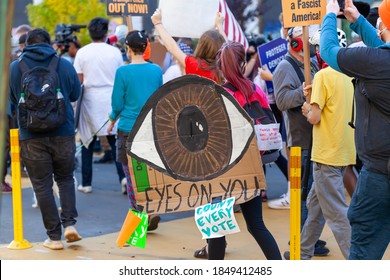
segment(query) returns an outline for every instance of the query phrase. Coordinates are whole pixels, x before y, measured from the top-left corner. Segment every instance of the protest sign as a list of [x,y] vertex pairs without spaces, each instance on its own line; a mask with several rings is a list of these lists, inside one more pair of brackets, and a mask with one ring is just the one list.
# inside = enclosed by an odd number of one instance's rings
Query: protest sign
[[251,119],[234,98],[231,94],[211,80],[194,75],[185,75],[163,85],[151,96],[139,115],[128,138],[127,147],[129,158],[129,166],[136,198],[138,204],[144,206],[147,213],[167,213],[191,210],[201,205],[211,203],[213,198],[220,197],[224,200],[234,196],[238,204],[249,200],[260,194],[261,189],[265,189],[265,179]]
[[[287,53],[287,42],[284,38],[279,38],[272,41],[262,45],[258,47],[258,53],[261,65],[262,66],[267,65],[267,66],[271,73],[273,73],[279,62],[284,58]],[[274,94],[274,90],[272,81],[266,81],[267,91],[268,94]]]
[[284,28],[285,27],[306,26],[316,24],[321,24],[322,19],[326,14],[326,10],[327,0],[282,0],[283,24]]
[[236,198],[232,197],[231,198],[215,203],[203,205],[195,209],[195,221],[198,228],[202,235],[202,239],[216,238],[235,233],[240,232],[240,230],[235,218],[233,208],[233,206]]
[[159,7],[161,9],[162,19],[164,26],[171,36],[178,37],[198,38],[206,31],[214,28],[214,24],[216,13],[218,10],[219,0],[187,0],[183,1],[171,0],[160,0]]
[[106,0],[107,15],[112,16],[132,15],[139,16],[145,16],[149,15],[149,7],[148,0]]

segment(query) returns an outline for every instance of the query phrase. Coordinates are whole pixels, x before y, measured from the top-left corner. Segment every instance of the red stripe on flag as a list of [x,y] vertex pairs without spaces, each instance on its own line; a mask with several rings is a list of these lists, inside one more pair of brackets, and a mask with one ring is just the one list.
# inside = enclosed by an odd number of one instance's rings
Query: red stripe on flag
[[224,26],[224,31],[228,39],[234,41],[241,43],[247,50],[248,46],[248,42],[240,26],[236,20],[234,16],[230,10],[225,0],[220,0],[219,5],[219,11],[225,19]]

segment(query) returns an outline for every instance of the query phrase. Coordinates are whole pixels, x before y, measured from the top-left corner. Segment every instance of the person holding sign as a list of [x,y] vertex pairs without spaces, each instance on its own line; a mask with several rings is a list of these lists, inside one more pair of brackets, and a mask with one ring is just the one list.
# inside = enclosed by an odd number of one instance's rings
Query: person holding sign
[[[187,55],[183,52],[169,33],[167,32],[162,23],[161,9],[156,9],[151,18],[156,30],[158,33],[163,44],[180,66],[184,68],[186,74],[195,74],[212,80],[219,84],[223,84],[223,77],[216,65],[216,55],[220,48],[227,39],[222,26],[224,19],[221,14],[222,13],[217,12],[215,20],[215,26],[217,30],[210,30],[203,33],[199,40],[193,56],[191,55]],[[202,248],[195,251],[194,256],[198,258],[207,258],[208,254],[206,249],[207,245]]]
[[[267,97],[261,89],[253,84],[248,78],[244,77],[245,63],[245,50],[242,44],[235,42],[227,42],[222,47],[217,56],[218,65],[224,75],[226,82],[237,89],[233,95],[237,100],[251,102],[255,100],[262,104],[266,104],[269,108]],[[239,205],[247,225],[248,230],[260,247],[268,260],[282,260],[281,255],[277,244],[274,238],[265,225],[262,216],[262,196],[256,196],[255,198]],[[225,237],[208,239],[208,243],[209,259],[213,260],[224,259],[225,254],[226,242]]]
[[372,260],[378,260],[382,258],[390,241],[390,139],[389,135],[390,127],[390,85],[389,80],[390,66],[388,62],[390,58],[390,0],[383,0],[378,9],[380,20],[377,30],[361,15],[351,0],[346,0],[343,13],[346,18],[351,24],[351,29],[361,36],[368,48],[339,48],[337,37],[337,15],[341,14],[339,4],[334,0],[330,0],[327,6],[327,13],[322,22],[322,30],[320,40],[320,48],[321,56],[330,67],[351,77],[355,78],[356,122],[355,136],[357,153],[363,164],[348,212],[348,217],[352,232],[349,259]]
[[186,74],[194,74],[211,79],[220,84],[223,82],[222,76],[217,69],[215,59],[217,53],[221,46],[227,39],[222,26],[224,19],[221,15],[221,13],[217,13],[215,21],[215,25],[218,30],[209,30],[202,34],[194,52],[194,56],[186,55],[179,47],[171,35],[167,32],[162,23],[162,18],[160,9],[156,9],[151,18],[156,30],[160,36],[161,41],[167,49],[182,67],[184,67]]
[[[319,238],[326,221],[331,229],[343,255],[347,259],[349,255],[351,228],[347,216],[348,207],[345,196],[343,179],[347,166],[355,163],[356,157],[356,151],[354,142],[353,129],[347,124],[352,113],[353,89],[352,79],[329,67],[323,67],[314,77],[310,101],[306,101],[302,107],[302,113],[313,126],[313,143],[312,154],[314,182],[307,200],[308,216],[301,233],[301,259],[311,259],[313,255],[315,244]],[[318,49],[321,31],[319,29],[308,41]],[[338,40],[341,47],[346,47],[346,36],[343,30],[337,29]],[[304,94],[308,95],[308,91],[304,87]]]
[[[313,180],[313,172],[310,154],[311,148],[312,126],[301,113],[301,107],[306,100],[303,92],[304,72],[304,68],[303,34],[303,30],[301,26],[288,29],[288,52],[285,58],[277,66],[273,74],[273,82],[276,105],[283,113],[286,128],[288,147],[298,146],[302,149],[301,159],[302,157],[301,166],[302,181],[301,186],[302,191],[301,214],[301,229],[306,221],[307,215],[306,198],[310,190]],[[329,249],[325,247],[325,241],[318,241],[315,250],[315,256],[325,256],[329,254]],[[317,64],[310,62],[312,79],[318,69]],[[312,53],[311,57],[316,55]]]
[[[111,111],[109,115],[110,123],[107,128],[107,133],[111,134],[115,124],[119,119],[118,125],[117,142],[117,161],[121,163],[122,167],[127,179],[127,191],[130,202],[131,208],[135,208],[136,201],[131,180],[126,149],[126,144],[128,135],[132,129],[135,122],[144,105],[149,98],[162,84],[162,71],[158,65],[145,61],[143,56],[148,44],[148,40],[146,35],[139,31],[130,31],[126,37],[126,46],[127,54],[131,63],[120,67],[116,71],[113,89],[111,99]],[[148,230],[154,230],[157,228],[160,216],[151,216]]]

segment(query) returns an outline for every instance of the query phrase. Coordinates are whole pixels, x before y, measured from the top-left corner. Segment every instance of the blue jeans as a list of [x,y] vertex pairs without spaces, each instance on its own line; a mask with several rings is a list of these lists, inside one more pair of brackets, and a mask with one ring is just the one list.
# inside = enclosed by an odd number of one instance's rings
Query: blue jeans
[[[93,148],[95,144],[96,140],[96,135],[94,138],[87,148],[83,146],[82,149],[82,185],[85,186],[91,186],[92,184],[92,178],[93,172],[92,174],[93,152]],[[110,136],[106,136],[108,141],[111,148],[111,151],[114,159],[116,159],[116,140],[115,135],[108,135]],[[120,183],[123,178],[125,178],[125,175],[122,168],[122,164],[116,161],[115,162],[116,168]]]
[[[62,235],[61,222],[64,228],[75,224],[77,216],[74,181],[73,176],[74,170],[75,148],[75,136],[60,136],[58,137],[47,137],[24,140],[20,142],[21,150],[21,157],[25,165],[35,192],[42,216],[43,222],[49,237],[53,240],[60,240]],[[60,218],[53,193],[53,175],[59,189],[60,198],[60,202],[62,209]]]
[[368,170],[363,166],[358,179],[357,185],[352,198],[348,212],[348,218],[351,224],[352,232],[351,244],[349,260],[378,260],[382,259],[384,253],[390,242],[390,185],[388,175],[373,172]]
[[[258,196],[253,199],[244,203],[240,204],[240,207],[246,223],[248,231],[255,239],[258,244],[262,250],[267,260],[282,260],[281,256],[280,251],[276,242],[274,238],[265,225],[263,220],[262,213],[262,196]],[[225,253],[226,243],[226,239],[227,238],[223,237],[218,238],[208,239],[208,244],[209,260],[220,260],[224,259]]]

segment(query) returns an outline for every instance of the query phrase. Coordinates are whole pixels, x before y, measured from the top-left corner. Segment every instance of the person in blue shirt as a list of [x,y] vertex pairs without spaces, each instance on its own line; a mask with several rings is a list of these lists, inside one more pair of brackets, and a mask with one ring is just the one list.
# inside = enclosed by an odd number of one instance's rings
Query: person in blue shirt
[[[146,49],[148,41],[146,35],[139,31],[130,31],[126,37],[126,48],[130,63],[117,69],[115,77],[111,103],[112,110],[109,115],[110,123],[106,131],[110,133],[118,119],[117,148],[117,161],[121,163],[127,179],[127,191],[131,207],[135,207],[136,203],[134,192],[130,176],[126,148],[127,138],[141,110],[148,99],[162,84],[162,70],[158,65],[145,61],[143,55]],[[160,218],[159,216],[151,216],[150,218],[148,230],[152,230],[156,229]]]
[[366,260],[381,259],[390,242],[390,105],[390,81],[389,77],[390,69],[390,0],[384,0],[379,7],[378,29],[377,30],[362,16],[354,5],[352,0],[346,0],[343,12],[346,18],[351,24],[351,29],[361,36],[368,48],[339,48],[336,26],[336,17],[340,14],[340,8],[336,0],[331,0],[327,6],[327,14],[323,19],[320,40],[320,52],[322,57],[330,67],[347,75],[354,78],[355,91],[354,93],[356,105],[355,140],[357,152],[363,164],[348,212],[348,218],[350,222],[352,231],[350,252],[349,259],[362,259]]

